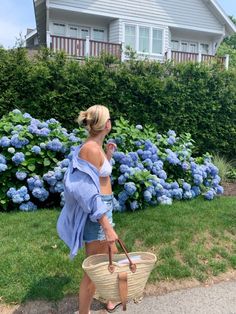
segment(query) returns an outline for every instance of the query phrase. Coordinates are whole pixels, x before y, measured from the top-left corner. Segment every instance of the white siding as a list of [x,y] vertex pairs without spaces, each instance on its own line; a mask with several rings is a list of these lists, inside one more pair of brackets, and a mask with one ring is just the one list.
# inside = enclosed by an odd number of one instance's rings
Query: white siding
[[109,42],[115,43],[119,43],[121,42],[120,38],[121,30],[121,24],[119,20],[120,19],[115,19],[117,20],[113,20],[109,25]]
[[72,10],[117,18],[125,18],[133,20],[133,19],[147,22],[179,27],[205,30],[218,32],[222,32],[222,26],[215,16],[211,12],[205,3],[205,0],[147,0],[143,1],[139,0],[81,0],[49,0],[51,6],[57,7],[64,6],[69,10]]

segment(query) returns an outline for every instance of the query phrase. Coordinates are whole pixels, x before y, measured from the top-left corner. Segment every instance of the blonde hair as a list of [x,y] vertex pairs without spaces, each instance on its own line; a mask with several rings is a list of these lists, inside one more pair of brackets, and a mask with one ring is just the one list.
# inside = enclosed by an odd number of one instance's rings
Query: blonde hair
[[77,120],[78,124],[83,124],[89,133],[89,134],[93,136],[96,135],[105,128],[105,125],[110,116],[108,108],[102,105],[95,105],[90,107],[85,111],[81,111]]

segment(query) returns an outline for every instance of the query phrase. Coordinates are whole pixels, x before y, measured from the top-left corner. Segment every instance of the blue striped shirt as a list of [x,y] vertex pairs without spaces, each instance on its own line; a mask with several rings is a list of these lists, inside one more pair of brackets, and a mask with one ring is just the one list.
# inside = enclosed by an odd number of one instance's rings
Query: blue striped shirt
[[80,158],[79,159],[79,154],[81,146],[80,144],[75,150],[71,161],[64,177],[64,186],[65,204],[58,219],[57,226],[57,231],[60,237],[70,249],[70,259],[74,258],[79,249],[83,247],[83,233],[86,220],[89,217],[91,221],[96,222],[101,218],[106,211],[106,208],[102,200],[100,192],[99,173],[97,168],[90,163]]

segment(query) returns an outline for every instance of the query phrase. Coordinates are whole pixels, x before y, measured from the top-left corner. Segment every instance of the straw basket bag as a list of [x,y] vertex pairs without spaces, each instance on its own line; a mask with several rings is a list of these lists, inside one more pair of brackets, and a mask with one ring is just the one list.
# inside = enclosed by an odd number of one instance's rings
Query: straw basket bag
[[127,300],[141,296],[150,273],[156,261],[156,257],[154,254],[146,252],[136,252],[128,253],[126,248],[121,240],[117,240],[124,252],[124,254],[116,254],[112,255],[110,245],[109,248],[109,254],[98,254],[87,257],[83,262],[82,267],[93,282],[100,297],[106,300],[110,300],[116,302],[122,302],[123,306],[123,310],[126,310],[126,306]]

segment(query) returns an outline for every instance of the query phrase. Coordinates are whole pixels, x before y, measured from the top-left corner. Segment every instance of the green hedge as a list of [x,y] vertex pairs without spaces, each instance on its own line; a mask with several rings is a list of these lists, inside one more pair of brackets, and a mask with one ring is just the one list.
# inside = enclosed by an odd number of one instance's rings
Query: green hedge
[[0,116],[15,108],[25,111],[40,119],[57,118],[67,129],[73,129],[76,125],[75,120],[80,110],[84,109],[93,104],[101,103],[108,106],[114,116],[123,116],[133,123],[144,124],[154,124],[156,129],[161,133],[173,128],[177,133],[189,132],[196,142],[197,154],[207,152],[217,152],[230,158],[234,157],[236,153],[236,68],[226,71],[219,65],[208,66],[203,64],[182,64],[174,66],[170,63],[161,64],[156,62],[140,61],[132,61],[128,63],[115,63],[105,56],[100,59],[91,59],[82,63],[75,61],[67,61],[63,54],[52,55],[48,50],[42,50],[36,59],[28,59],[24,49],[8,50],[0,49]]

